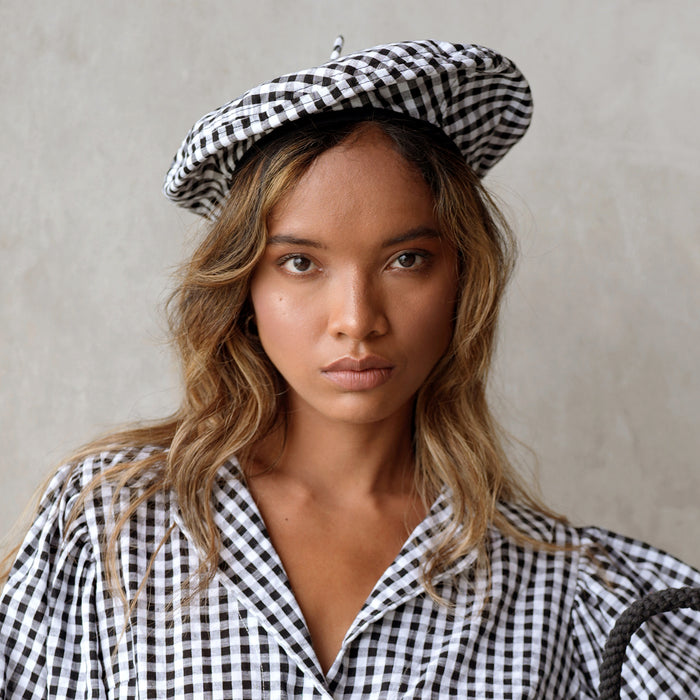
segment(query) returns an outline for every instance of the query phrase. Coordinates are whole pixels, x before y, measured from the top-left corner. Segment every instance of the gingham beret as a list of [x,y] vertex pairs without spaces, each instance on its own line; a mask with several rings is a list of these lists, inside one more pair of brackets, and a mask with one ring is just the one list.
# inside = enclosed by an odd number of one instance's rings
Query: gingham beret
[[251,145],[277,128],[307,116],[334,111],[362,108],[389,110],[428,122],[441,129],[454,143],[478,176],[483,176],[520,139],[529,126],[532,110],[530,89],[523,75],[509,59],[485,47],[427,40],[383,45],[331,60],[315,68],[282,76],[258,86],[204,116],[193,125],[175,156],[164,183],[164,192],[169,199],[204,216],[216,216],[230,189],[233,172]]

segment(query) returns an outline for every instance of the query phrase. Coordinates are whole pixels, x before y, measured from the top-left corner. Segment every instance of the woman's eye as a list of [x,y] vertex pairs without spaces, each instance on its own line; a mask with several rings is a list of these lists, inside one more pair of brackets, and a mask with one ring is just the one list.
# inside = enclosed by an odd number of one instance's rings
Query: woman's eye
[[281,267],[288,272],[295,273],[306,273],[312,270],[315,264],[307,257],[302,255],[293,255],[288,257],[281,262]]
[[415,252],[405,252],[397,256],[392,263],[390,267],[402,269],[414,269],[421,266],[425,261],[426,256]]

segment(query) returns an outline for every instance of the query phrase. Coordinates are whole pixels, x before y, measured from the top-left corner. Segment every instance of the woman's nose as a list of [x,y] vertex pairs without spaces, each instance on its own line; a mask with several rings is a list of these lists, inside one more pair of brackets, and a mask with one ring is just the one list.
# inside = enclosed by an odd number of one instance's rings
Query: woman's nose
[[388,330],[389,325],[382,293],[371,280],[362,278],[358,275],[354,275],[351,279],[340,281],[326,290],[329,313],[328,322],[328,332],[335,337],[345,336],[353,340],[363,340],[369,337],[384,335]]

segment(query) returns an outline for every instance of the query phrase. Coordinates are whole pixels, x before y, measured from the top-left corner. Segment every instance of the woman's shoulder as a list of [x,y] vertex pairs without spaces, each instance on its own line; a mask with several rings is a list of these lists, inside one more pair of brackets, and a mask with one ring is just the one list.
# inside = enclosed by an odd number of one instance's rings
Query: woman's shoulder
[[[570,612],[574,624],[607,634],[620,614],[632,604],[653,592],[673,588],[700,587],[700,572],[671,554],[646,542],[597,526],[578,526],[530,507],[516,504],[502,504],[499,509],[509,523],[513,525],[523,537],[516,537],[497,528],[492,529],[489,545],[492,569],[500,574],[506,582],[517,580],[520,590],[540,588],[543,584],[551,591],[557,592],[561,602]],[[700,618],[697,627],[700,633]]]
[[[47,674],[86,663],[84,653],[89,646],[91,662],[99,658],[97,628],[115,643],[121,611],[117,598],[107,594],[108,582],[102,548],[115,521],[114,506],[137,502],[148,491],[149,469],[139,470],[139,465],[158,465],[158,451],[151,448],[131,448],[89,454],[59,467],[46,483],[33,521],[16,551],[12,554],[0,596],[0,698],[4,689],[15,698],[15,691],[25,690],[27,698],[46,685]],[[129,538],[114,560],[129,595],[139,587],[131,585],[130,573],[140,580],[144,567],[134,569],[134,561],[140,565],[139,555],[148,556],[149,544],[140,525],[135,529],[129,524],[124,530]],[[141,518],[155,531],[157,518]],[[122,552],[127,555],[123,567],[117,562]],[[54,656],[64,663],[52,666]]]
[[103,451],[86,455],[60,466],[47,481],[39,502],[34,520],[24,541],[49,537],[59,543],[62,550],[76,545],[76,540],[80,540],[80,546],[97,543],[104,536],[106,525],[114,522],[115,514],[127,504],[132,503],[153,484],[164,458],[163,450],[148,446]]
[[[69,575],[76,579],[104,573],[103,548],[113,532],[118,532],[124,552],[147,553],[153,547],[150,540],[162,538],[172,517],[167,514],[173,510],[171,492],[159,482],[158,471],[164,460],[163,451],[152,447],[135,447],[117,450],[107,450],[87,455],[60,466],[47,481],[33,519],[16,551],[5,559],[7,568],[4,593],[10,595],[14,588],[20,590],[41,579],[47,585],[55,586]],[[118,527],[120,515],[128,513],[128,522],[125,527]]]
[[124,491],[129,496],[142,490],[153,482],[165,461],[167,450],[151,446],[133,447],[105,450],[85,455],[61,465],[52,475],[41,498],[40,509],[47,507],[64,507],[76,501],[81,496],[95,507],[101,507],[118,492]]
[[[700,585],[700,573],[671,554],[644,541],[597,526],[589,525],[575,525],[564,519],[528,506],[503,502],[498,509],[518,531],[533,541],[533,547],[526,547],[541,552],[543,556],[559,556],[569,561],[571,573],[584,580],[591,578],[602,581],[607,585],[616,582],[622,586],[627,579],[655,581],[657,589],[663,583],[680,586]],[[497,529],[491,540],[498,542],[502,540],[513,546],[512,538]],[[536,543],[542,543],[545,547],[538,548]]]
[[[594,696],[599,682],[598,671],[603,658],[603,648],[618,619],[631,605],[657,591],[690,587],[700,589],[700,572],[672,555],[648,543],[597,526],[576,526],[555,517],[524,506],[508,504],[499,509],[523,534],[535,541],[531,544],[516,541],[509,535],[496,531],[492,535],[492,568],[495,580],[515,601],[521,601],[533,617],[544,616],[548,623],[566,630],[566,643],[578,673],[578,682]],[[652,617],[634,635],[626,652],[623,687],[637,697],[668,697],[663,688],[677,687],[690,691],[685,697],[697,697],[693,693],[700,688],[700,660],[695,647],[700,633],[700,611],[679,609],[672,612]],[[633,690],[646,687],[649,694],[639,694]],[[539,605],[535,611],[527,605]]]

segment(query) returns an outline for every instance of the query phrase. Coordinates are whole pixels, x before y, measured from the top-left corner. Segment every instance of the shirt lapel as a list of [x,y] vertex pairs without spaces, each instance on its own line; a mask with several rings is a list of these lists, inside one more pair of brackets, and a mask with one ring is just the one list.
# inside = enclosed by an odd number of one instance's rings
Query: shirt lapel
[[[443,490],[434,503],[425,519],[414,529],[394,561],[379,580],[346,635],[343,648],[368,626],[406,601],[425,594],[422,579],[423,564],[427,555],[438,543],[449,523],[451,508],[447,491]],[[455,562],[438,576],[435,581],[457,575],[473,564],[476,558],[476,552],[472,552]]]
[[233,591],[240,604],[246,608],[299,665],[315,676],[322,687],[326,682],[312,647],[310,635],[280,559],[271,542],[260,513],[250,493],[241,480],[238,465],[233,460],[221,468],[221,477],[214,491],[215,521],[221,532],[222,544],[219,572],[224,585]]

